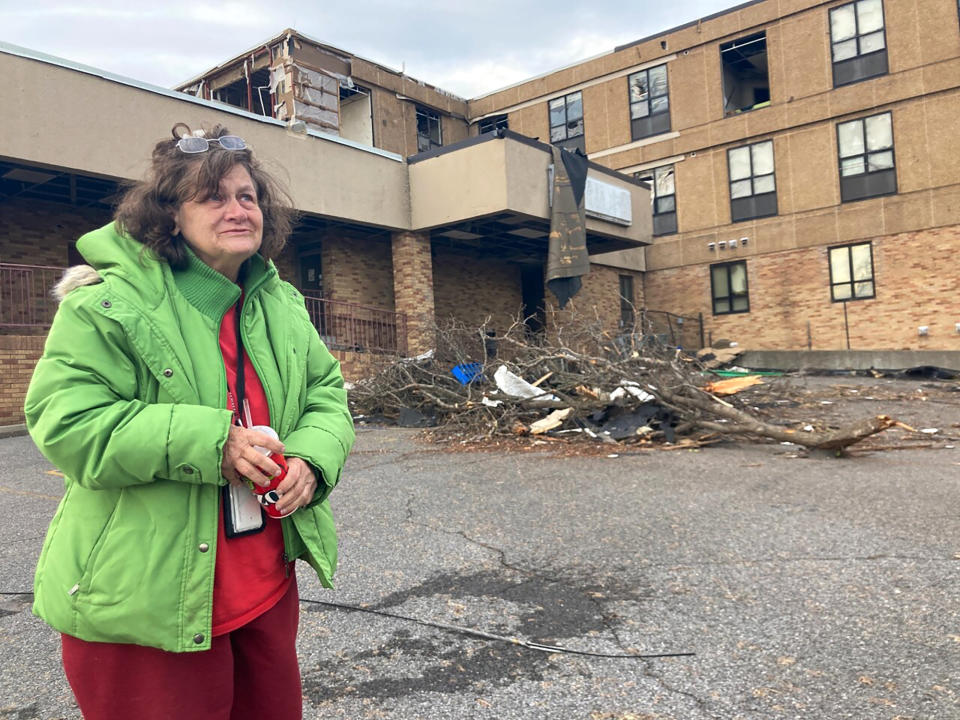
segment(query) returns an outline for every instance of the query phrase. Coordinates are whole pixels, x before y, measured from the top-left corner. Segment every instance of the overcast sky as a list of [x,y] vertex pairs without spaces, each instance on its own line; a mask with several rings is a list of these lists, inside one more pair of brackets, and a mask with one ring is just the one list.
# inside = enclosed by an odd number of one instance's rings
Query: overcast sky
[[96,3],[73,0],[0,0],[0,40],[165,87],[179,84],[291,27],[317,40],[400,71],[469,99],[739,4],[738,0],[608,0],[536,2],[488,0],[393,0],[351,0],[336,2],[277,0],[206,2],[122,0],[102,0]]

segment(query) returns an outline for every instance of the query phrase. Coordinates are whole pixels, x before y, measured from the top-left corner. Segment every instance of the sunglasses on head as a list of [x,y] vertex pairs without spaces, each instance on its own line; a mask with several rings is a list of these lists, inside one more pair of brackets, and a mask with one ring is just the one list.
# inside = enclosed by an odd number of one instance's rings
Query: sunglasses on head
[[176,144],[176,146],[180,151],[188,154],[201,153],[207,151],[210,147],[212,143],[217,143],[222,149],[234,151],[246,149],[246,144],[244,140],[237,136],[228,135],[209,139],[202,137],[188,136],[180,138]]

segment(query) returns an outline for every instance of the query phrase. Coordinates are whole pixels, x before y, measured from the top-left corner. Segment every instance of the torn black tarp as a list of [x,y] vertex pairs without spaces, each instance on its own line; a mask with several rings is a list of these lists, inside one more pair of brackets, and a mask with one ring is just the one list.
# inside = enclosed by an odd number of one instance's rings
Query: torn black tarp
[[613,439],[619,441],[634,437],[638,434],[638,429],[645,427],[662,431],[666,440],[671,443],[675,442],[675,428],[680,419],[670,410],[654,403],[647,403],[633,409],[612,405],[594,413],[587,419],[588,423],[595,432],[607,434]]
[[561,310],[569,300],[581,288],[581,277],[589,271],[589,258],[586,247],[584,199],[587,171],[587,159],[584,155],[553,147],[553,159],[554,175],[552,193],[551,222],[546,275],[546,286],[555,295]]

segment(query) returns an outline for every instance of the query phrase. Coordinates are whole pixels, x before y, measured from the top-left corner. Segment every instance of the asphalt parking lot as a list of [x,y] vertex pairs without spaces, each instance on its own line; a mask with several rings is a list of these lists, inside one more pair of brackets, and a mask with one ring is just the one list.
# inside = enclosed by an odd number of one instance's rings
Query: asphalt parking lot
[[[336,591],[323,591],[302,565],[300,650],[307,718],[581,718],[588,720],[779,718],[960,719],[960,448],[868,453],[854,458],[798,457],[778,445],[721,445],[695,451],[568,457],[549,452],[452,452],[418,442],[416,431],[363,427],[333,502],[341,533],[341,558]],[[29,612],[32,573],[45,530],[62,490],[62,482],[24,436],[0,440],[0,649],[0,719],[80,718],[59,665],[58,638]],[[691,656],[648,660],[541,651],[470,632],[474,631],[606,655],[696,653]],[[314,604],[311,600],[360,607],[409,619]]]

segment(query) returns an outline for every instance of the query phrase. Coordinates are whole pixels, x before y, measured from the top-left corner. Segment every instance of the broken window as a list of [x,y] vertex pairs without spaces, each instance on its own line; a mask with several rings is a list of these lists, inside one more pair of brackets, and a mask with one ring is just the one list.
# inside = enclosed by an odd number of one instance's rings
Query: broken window
[[416,110],[417,140],[418,152],[426,152],[433,148],[442,146],[441,119],[439,113],[423,106],[417,105]]
[[569,149],[579,149],[585,152],[582,93],[578,91],[549,101],[550,143]]
[[728,169],[731,204],[731,218],[732,222],[774,215],[778,213],[776,192],[773,141],[769,140],[728,150]]
[[726,116],[766,106],[770,104],[770,90],[765,31],[757,34],[737,39],[720,45],[724,95],[724,112]]
[[620,327],[623,331],[632,333],[634,328],[635,312],[634,277],[630,275],[619,275],[620,317]]
[[674,165],[667,165],[639,172],[635,175],[637,179],[650,184],[653,220],[653,235],[657,236],[677,233],[677,221],[674,170]]
[[831,299],[836,302],[858,299],[866,299],[875,297],[875,292],[871,243],[868,242],[830,248],[829,253],[831,292]]
[[667,68],[665,64],[638,72],[628,76],[628,82],[632,139],[635,140],[670,131],[670,123]]
[[841,192],[842,202],[853,201],[897,192],[896,173],[892,129],[892,116],[890,112],[842,123],[837,125]]
[[888,73],[882,0],[858,0],[851,3],[831,9],[829,13],[834,86],[840,86]]
[[347,78],[340,81],[340,108],[339,112],[340,128],[340,137],[368,146],[374,146],[374,141],[371,92],[367,89],[353,83],[351,79]]
[[746,260],[735,261],[711,265],[711,290],[714,315],[749,312],[749,302]]
[[508,129],[508,116],[505,114],[482,118],[478,124],[478,130],[480,135],[484,134],[502,129]]

